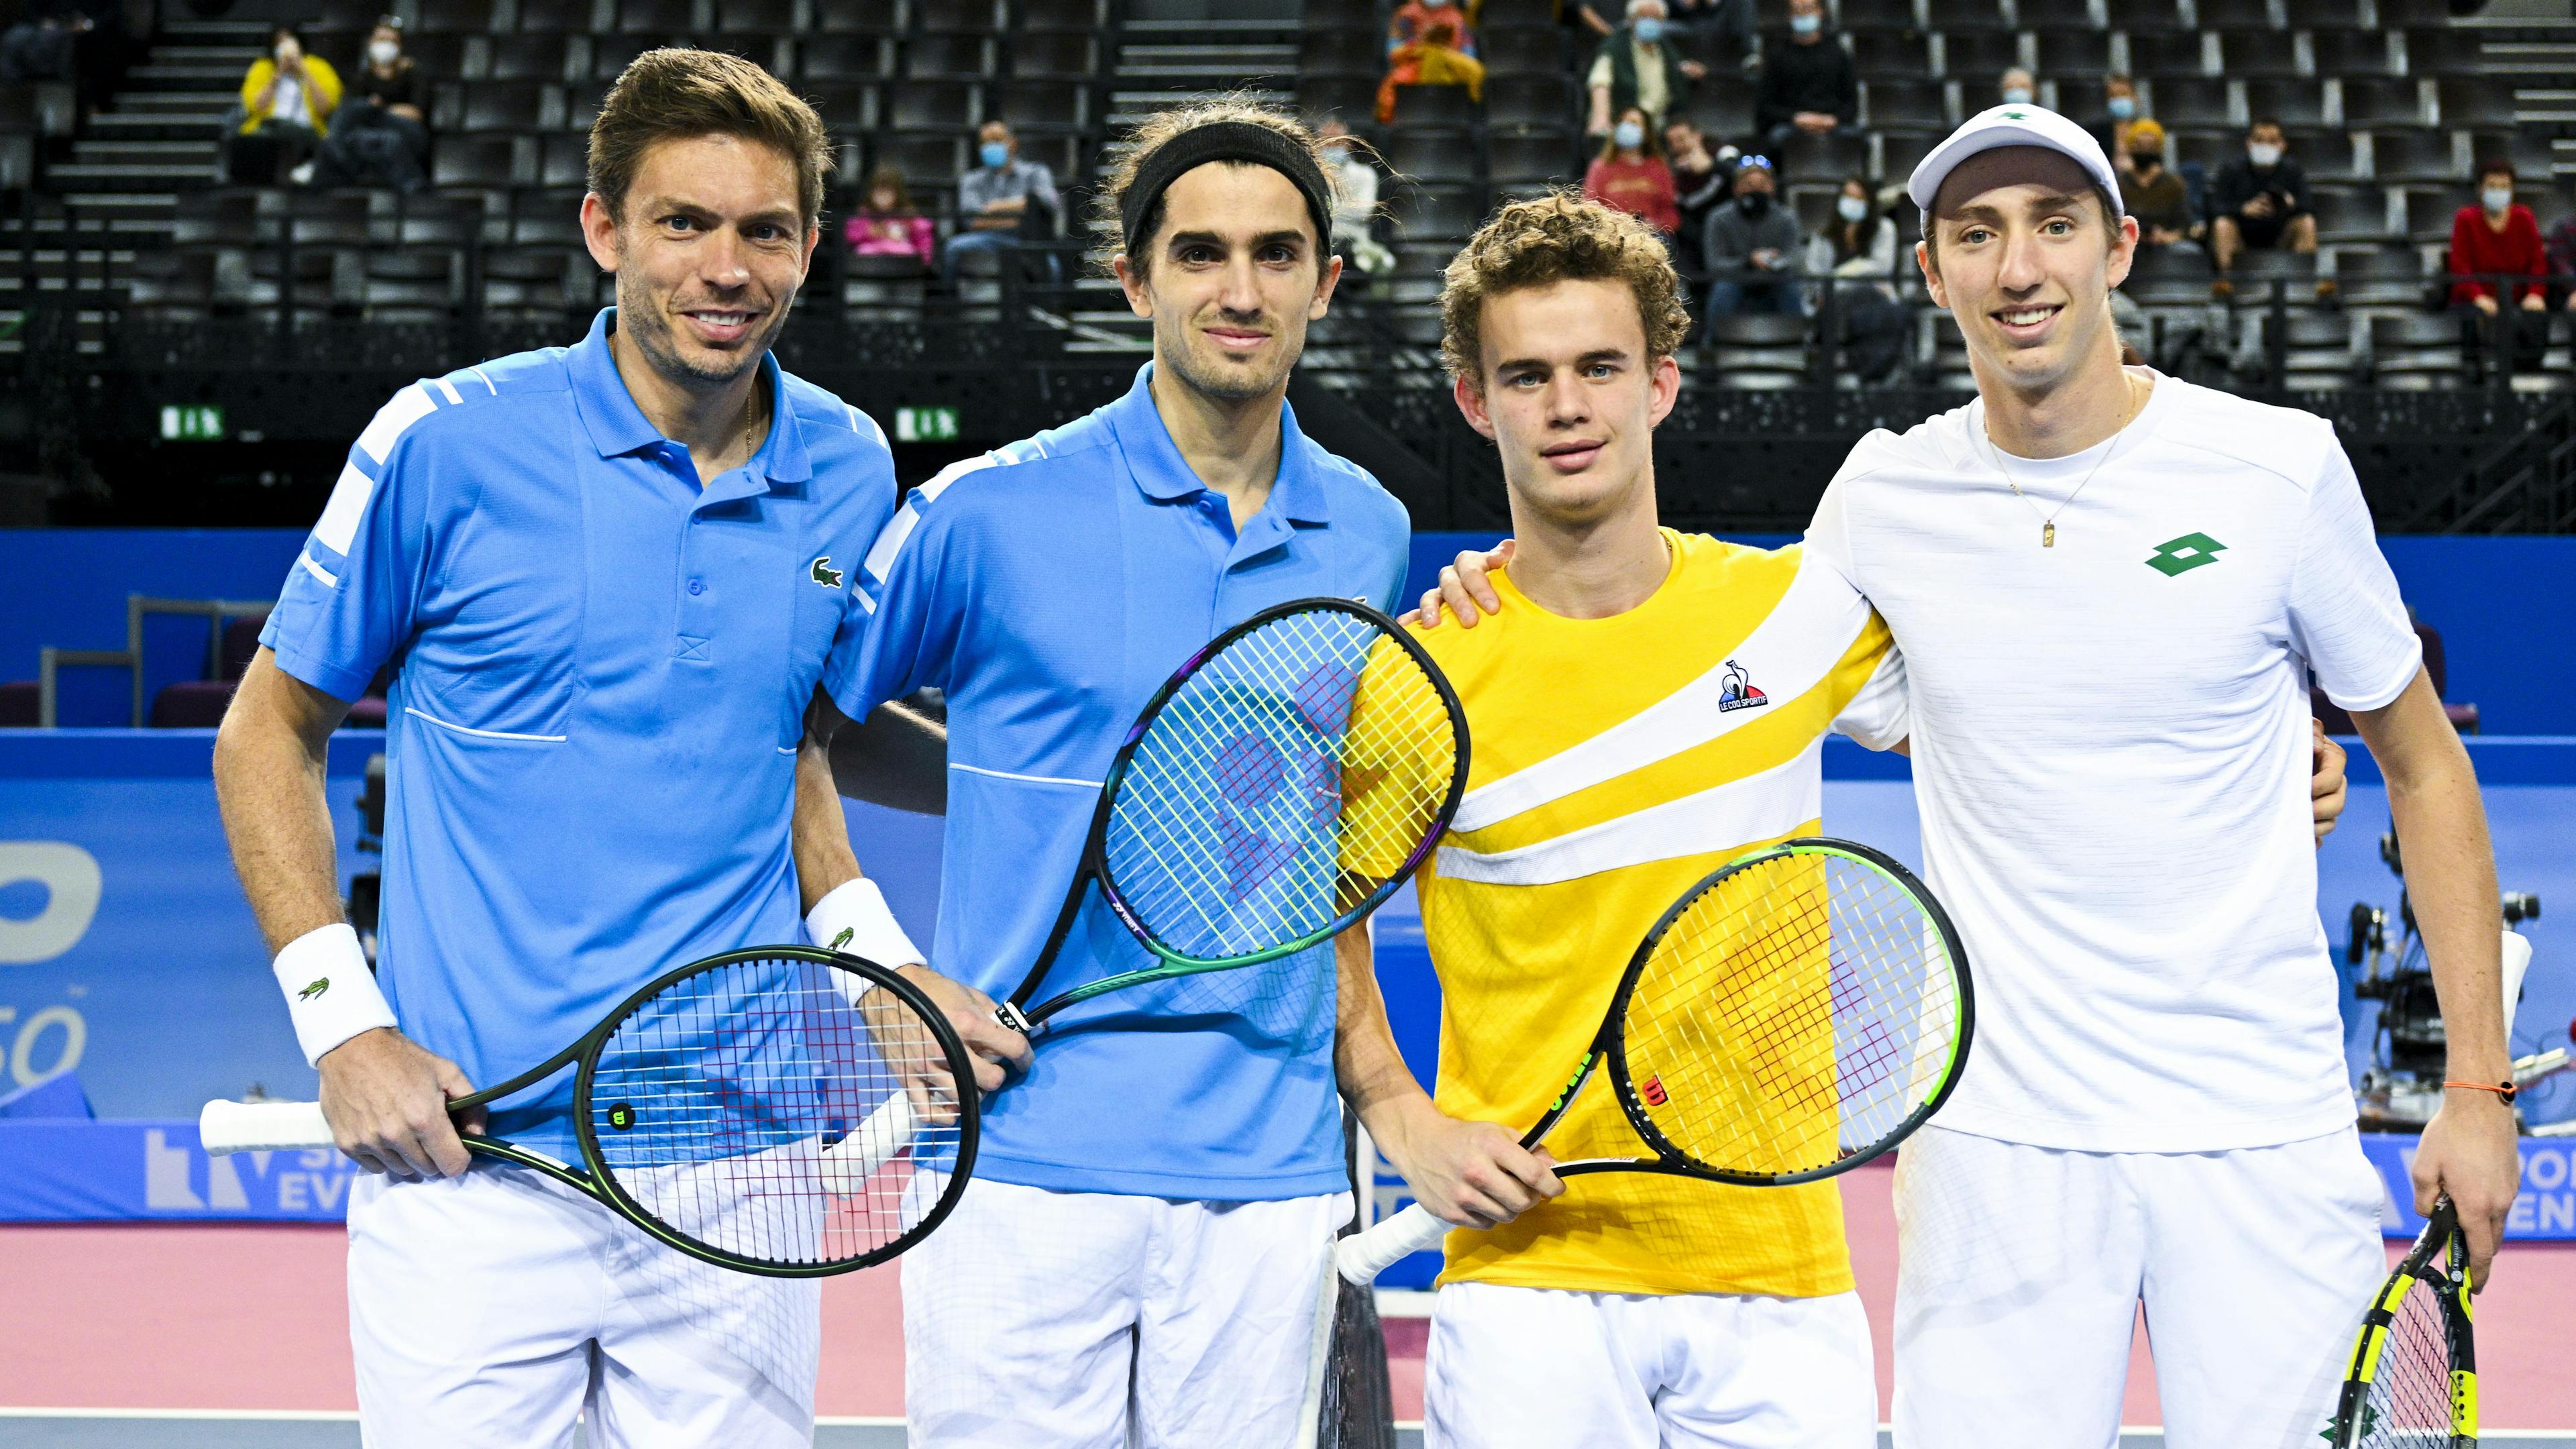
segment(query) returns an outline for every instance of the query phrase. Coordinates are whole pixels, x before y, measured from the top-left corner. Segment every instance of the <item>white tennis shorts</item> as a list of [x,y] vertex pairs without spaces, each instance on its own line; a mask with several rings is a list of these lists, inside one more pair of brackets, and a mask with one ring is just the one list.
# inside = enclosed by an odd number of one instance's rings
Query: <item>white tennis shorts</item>
[[1461,1283],[1437,1290],[1425,1365],[1425,1449],[1823,1449],[1875,1449],[1877,1400],[1869,1325],[1857,1294],[1788,1298],[1710,1294],[1630,1295]]
[[1900,1280],[1895,1325],[1894,1441],[1902,1449],[2100,1449],[2115,1445],[2137,1308],[2143,1301],[2165,1433],[2170,1449],[2316,1449],[2365,1304],[2386,1271],[2379,1221],[2384,1189],[2351,1130],[2282,1145],[2198,1154],[2103,1154],[2033,1147],[1927,1127],[1903,1146],[1894,1182],[1900,1233]]
[[362,1435],[369,1449],[557,1449],[569,1445],[581,1414],[593,1449],[805,1449],[811,1445],[819,1336],[819,1284],[750,1276],[700,1263],[663,1246],[591,1199],[530,1170],[480,1162],[462,1178],[421,1182],[362,1175],[351,1189],[348,1291]]
[[976,1178],[940,1227],[902,1258],[908,1443],[916,1449],[1208,1449],[1282,1449],[1296,1442],[1317,1304],[1332,1235],[1351,1211],[1347,1193],[1237,1204],[1052,1191]]

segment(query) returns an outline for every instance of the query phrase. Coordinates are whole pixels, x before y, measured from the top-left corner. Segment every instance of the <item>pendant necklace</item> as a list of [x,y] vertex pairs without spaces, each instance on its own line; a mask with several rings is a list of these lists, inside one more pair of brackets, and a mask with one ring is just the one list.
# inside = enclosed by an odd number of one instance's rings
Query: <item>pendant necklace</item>
[[[2124,381],[2129,382],[2129,411],[2111,439],[2107,440],[2102,454],[2077,487],[2056,509],[2042,515],[2041,547],[2053,548],[2056,534],[2054,518],[2065,510],[2094,478],[2119,445],[2119,436],[2142,409],[2137,399],[2135,383],[2124,374]],[[1993,463],[2016,496],[2037,515],[2040,507],[2023,492],[2004,464],[2001,451],[1988,432],[1987,439]]]

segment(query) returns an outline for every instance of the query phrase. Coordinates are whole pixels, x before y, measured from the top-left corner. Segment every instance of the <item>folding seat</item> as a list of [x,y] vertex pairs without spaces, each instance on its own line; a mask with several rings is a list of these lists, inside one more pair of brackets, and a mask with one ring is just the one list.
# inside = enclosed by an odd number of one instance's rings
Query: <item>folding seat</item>
[[1933,28],[1948,34],[1975,31],[2005,32],[2009,30],[2006,18],[1997,0],[1934,0],[1929,8]]
[[807,35],[798,42],[799,72],[806,79],[847,80],[885,76],[894,73],[892,45],[880,37],[830,34]]
[[566,36],[559,34],[522,34],[491,37],[488,43],[489,62],[486,75],[490,80],[559,82],[570,78],[571,47]]
[[1852,31],[1850,35],[1856,73],[1866,76],[1896,78],[1925,77],[1932,73],[1926,37],[1920,32],[1881,31]]
[[997,115],[1022,136],[1047,133],[1077,133],[1086,125],[1088,96],[1085,86],[1065,81],[1019,81],[999,89]]
[[[1961,81],[1972,112],[1990,104],[2002,72],[2020,63],[2018,36],[2002,31],[1944,31],[1943,75]],[[1950,14],[1945,5],[1937,14],[1946,26]]]
[[419,0],[414,9],[418,20],[405,35],[405,47],[408,52],[422,34],[452,34],[461,35],[488,34],[493,28],[495,8],[494,0]]
[[1396,185],[1382,194],[1404,238],[1415,242],[1464,239],[1483,221],[1487,211],[1482,187],[1447,185]]
[[2044,31],[2053,29],[2100,32],[2105,28],[2095,12],[2095,0],[2019,0],[2017,8],[2019,25],[2024,29]]
[[463,135],[440,137],[431,153],[431,181],[436,187],[505,188],[523,180],[517,169],[518,139],[507,135]]
[[1387,135],[1382,150],[1386,164],[1393,172],[1416,182],[1472,184],[1479,179],[1478,149],[1474,133],[1463,129],[1399,126]]
[[721,0],[714,7],[715,28],[721,34],[780,36],[794,34],[797,28],[797,0]]
[[618,0],[617,29],[620,33],[662,40],[693,34],[696,29],[695,0]]
[[2404,32],[2407,73],[2415,76],[2438,77],[2466,77],[2479,75],[2483,65],[2483,39],[2474,32],[2441,28],[2410,28]]
[[1721,388],[1773,389],[1804,386],[1808,379],[1808,345],[1811,323],[1807,317],[1765,313],[1711,315],[1707,320],[1710,363]]
[[2321,240],[2346,241],[2373,241],[2387,235],[2388,206],[2385,191],[2378,187],[2355,187],[2319,184],[2312,187],[2310,206],[2316,218],[2316,226]]
[[2425,109],[2419,85],[2412,79],[2378,79],[2353,77],[2340,82],[2344,124],[2354,128],[2426,125],[2432,122]]
[[2425,244],[2448,240],[2457,210],[2471,200],[2470,187],[2464,182],[2447,186],[2401,186],[2405,237]]
[[883,88],[882,96],[888,124],[897,129],[915,130],[950,127],[970,129],[982,119],[975,85],[951,80],[919,81],[904,80],[891,83]]
[[923,32],[992,35],[1000,32],[1003,20],[1002,9],[997,0],[912,0],[912,22],[915,29]]
[[2288,32],[2268,29],[2226,30],[2219,37],[2223,74],[2238,78],[2269,77],[2291,77],[2299,74],[2295,37]]
[[456,125],[463,131],[525,133],[547,125],[551,87],[535,81],[482,81],[463,85]]
[[2420,390],[2457,385],[2465,369],[2461,353],[2461,334],[2457,319],[2441,313],[2407,312],[2375,314],[2369,322],[2371,380],[2378,386],[2402,390]]
[[2325,125],[2324,88],[2322,81],[2295,79],[2259,79],[2246,82],[2246,99],[2249,118],[2271,117],[2290,129]]
[[902,15],[900,0],[812,0],[812,26],[816,34],[829,36],[888,35],[898,29]]
[[2272,25],[2268,0],[2197,0],[2196,7],[2199,24],[2204,29],[2227,30],[2235,29],[2268,30]]
[[991,37],[982,35],[933,33],[913,36],[903,42],[898,62],[900,73],[912,79],[981,79],[993,74],[996,44]]
[[591,39],[589,74],[592,79],[611,81],[623,73],[636,57],[648,50],[660,47],[665,42],[642,37],[604,34]]
[[2437,88],[2441,124],[2453,127],[2480,126],[2513,126],[2516,121],[2512,86],[2509,81],[2501,83],[2494,79],[2454,79],[2439,80]]
[[1398,88],[1395,121],[1399,125],[1466,125],[1480,119],[1478,109],[1464,87],[1451,85],[1412,85]]
[[2373,127],[2370,132],[2375,178],[2383,182],[2445,182],[2457,180],[2461,169],[2450,132],[2442,130],[2411,127]]
[[1353,125],[1366,125],[1373,112],[1378,81],[1372,78],[1355,76],[1301,76],[1296,83],[1297,108],[1303,114],[1320,119],[1338,117]]
[[[1840,29],[1847,34],[1870,32],[1902,32],[1919,30],[1919,25],[1913,0],[1843,0],[1840,10]],[[1946,17],[1947,0],[1935,0],[1935,25],[1940,25]],[[1971,0],[1970,8],[1975,8],[1976,0]]]
[[1105,25],[1100,0],[1018,0],[1018,32],[1057,30],[1094,31]]
[[2208,74],[2202,36],[2197,32],[2151,33],[2145,34],[2132,32],[2129,37],[2130,70],[2133,75],[2160,80],[2171,77],[2198,77]]
[[2061,81],[2061,101],[2068,101],[2067,84],[2081,82],[2090,94],[2101,77],[2112,70],[2108,33],[2100,30],[2049,30],[2037,34],[2038,73]]
[[[2321,23],[2309,32],[2317,76],[2344,78],[2392,75],[2388,38],[2383,32],[2353,28],[2346,23],[2326,24]],[[2339,6],[2348,0],[2333,0]]]
[[1561,125],[1575,120],[1578,106],[1573,78],[1561,73],[1489,77],[1485,89],[1488,124],[1496,126],[1545,127]]
[[579,134],[568,133],[543,136],[538,171],[538,184],[548,187],[566,187],[580,185],[586,180],[588,152],[587,137]]
[[2148,84],[2148,111],[2170,130],[2178,127],[2201,128],[2242,127],[2244,119],[2233,112],[2227,80],[2195,77],[2159,77]]
[[1008,74],[1017,79],[1091,79],[1099,70],[1096,43],[1091,35],[1075,33],[1018,33],[1009,40]]
[[1570,127],[1495,130],[1488,133],[1488,163],[1492,184],[1498,189],[1532,191],[1574,181],[1581,176],[1576,140]]
[[[1566,42],[1564,29],[1556,25],[1495,27],[1490,25],[1478,35],[1479,53],[1491,78],[1526,73],[1568,73],[1572,69],[1565,55]],[[1373,64],[1382,72],[1384,65],[1383,38],[1373,29],[1362,32],[1369,37]]]
[[1946,88],[1939,82],[1924,80],[1891,80],[1873,79],[1862,83],[1862,122],[1867,129],[1906,128],[1936,128],[1948,123]]
[[602,0],[518,0],[518,28],[523,32],[535,34],[557,34],[586,33],[605,27],[606,17],[601,13],[608,8]]
[[1772,158],[1780,174],[1789,181],[1838,183],[1842,178],[1865,171],[1869,160],[1868,139],[1860,134],[1838,131],[1818,135],[1801,133],[1791,137]]

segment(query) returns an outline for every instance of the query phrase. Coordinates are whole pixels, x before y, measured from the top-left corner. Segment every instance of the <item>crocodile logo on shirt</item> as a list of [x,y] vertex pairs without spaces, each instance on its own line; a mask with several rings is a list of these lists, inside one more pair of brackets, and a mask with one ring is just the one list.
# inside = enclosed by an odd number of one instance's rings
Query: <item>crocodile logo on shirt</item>
[[2217,555],[2230,547],[2202,532],[2192,532],[2156,545],[2154,553],[2143,562],[2170,578],[2205,565],[2217,562]]
[[1727,664],[1717,708],[1723,712],[1764,705],[1768,703],[1767,693],[1751,683],[1748,671],[1737,661],[1730,659]]
[[298,994],[298,1001],[310,1001],[326,993],[329,987],[329,980],[327,976],[315,980],[302,989]]
[[829,554],[815,559],[810,568],[810,576],[813,582],[824,587],[837,590],[843,585],[844,571],[831,568]]

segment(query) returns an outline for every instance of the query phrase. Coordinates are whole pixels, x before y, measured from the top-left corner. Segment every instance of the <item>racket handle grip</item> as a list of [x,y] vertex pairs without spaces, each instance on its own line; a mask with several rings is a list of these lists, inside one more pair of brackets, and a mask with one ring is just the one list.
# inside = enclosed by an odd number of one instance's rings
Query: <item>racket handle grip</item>
[[822,1160],[824,1190],[837,1196],[857,1196],[875,1171],[909,1145],[917,1128],[907,1093],[898,1091],[877,1108],[858,1128],[826,1151]]
[[1336,1267],[1344,1280],[1355,1285],[1370,1285],[1381,1272],[1406,1256],[1439,1246],[1451,1228],[1416,1202],[1370,1229],[1341,1240],[1336,1247]]
[[333,1147],[336,1138],[318,1103],[269,1102],[251,1103],[218,1100],[208,1102],[201,1112],[199,1124],[201,1146],[209,1155],[224,1155],[238,1152]]

